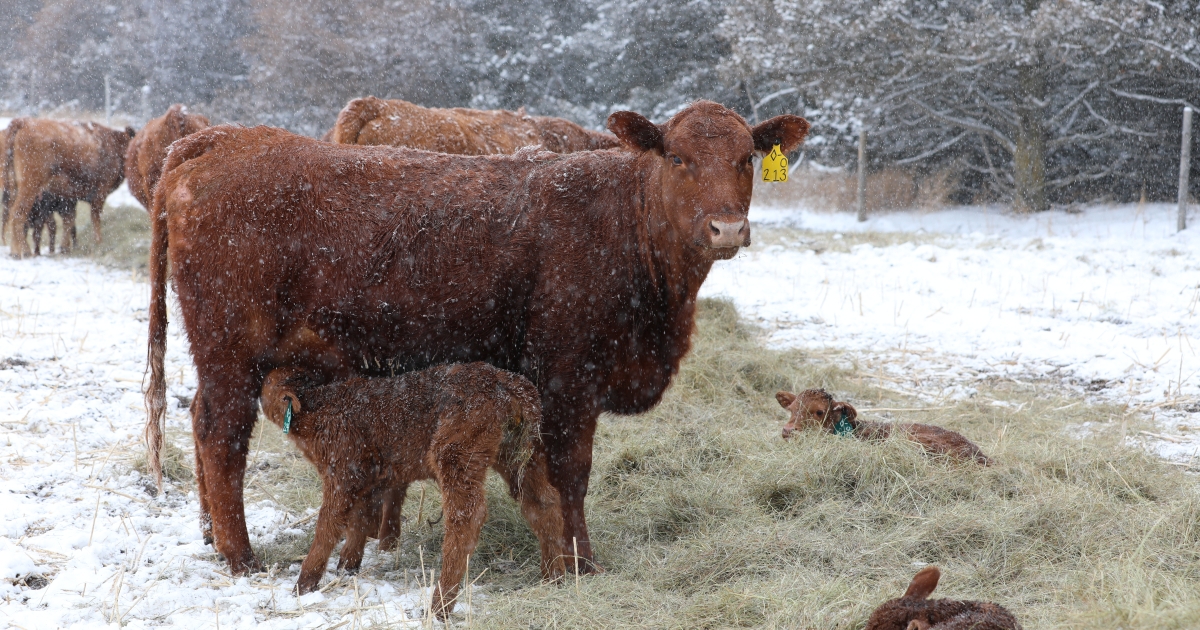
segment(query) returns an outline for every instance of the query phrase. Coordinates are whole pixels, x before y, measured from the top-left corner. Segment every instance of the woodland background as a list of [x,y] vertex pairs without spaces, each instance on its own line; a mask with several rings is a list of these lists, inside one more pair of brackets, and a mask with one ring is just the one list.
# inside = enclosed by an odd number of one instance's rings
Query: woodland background
[[[370,94],[427,105],[517,109],[564,117],[599,128],[610,111],[633,108],[660,122],[696,98],[709,98],[735,108],[752,121],[785,112],[804,114],[815,126],[799,160],[817,170],[853,171],[859,127],[868,127],[871,170],[901,169],[917,178],[939,176],[956,203],[1005,202],[1025,211],[1087,201],[1172,200],[1177,186],[1182,107],[1200,105],[1200,2],[1114,0],[621,0],[28,0],[0,2],[0,109],[31,116],[103,110],[105,75],[110,79],[113,108],[138,122],[158,114],[173,102],[185,102],[214,120],[276,125],[316,137],[329,128],[347,99]],[[1200,191],[1200,150],[1193,150],[1193,195]]]

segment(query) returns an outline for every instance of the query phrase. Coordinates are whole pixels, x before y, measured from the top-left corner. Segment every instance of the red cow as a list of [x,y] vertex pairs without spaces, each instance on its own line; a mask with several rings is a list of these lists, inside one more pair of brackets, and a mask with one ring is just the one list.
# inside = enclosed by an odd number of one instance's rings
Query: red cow
[[[93,231],[96,242],[101,242],[100,217],[106,197],[119,186],[123,178],[125,150],[135,131],[131,128],[116,130],[90,122],[67,122],[43,119],[17,118],[10,123],[7,145],[5,185],[11,201],[11,231],[14,237],[27,225],[34,204],[44,192],[67,199],[83,200],[90,204]],[[25,238],[13,238],[9,249],[14,257],[22,257],[30,254]],[[73,230],[73,224],[64,228]]]
[[935,566],[926,566],[915,575],[903,596],[886,602],[878,607],[869,618],[864,630],[1020,630],[1021,626],[1010,612],[996,603],[942,599],[929,600],[929,596],[935,589],[940,578],[940,570]]
[[367,536],[378,531],[380,549],[391,549],[399,536],[400,513],[408,485],[419,480],[436,479],[441,490],[445,529],[440,580],[433,597],[435,613],[443,620],[450,611],[487,514],[484,484],[489,466],[501,475],[541,544],[542,578],[553,579],[564,572],[559,495],[548,480],[545,454],[537,446],[541,416],[538,391],[527,379],[484,363],[443,365],[390,378],[356,378],[315,386],[313,376],[298,368],[279,368],[267,374],[261,397],[264,414],[287,434],[318,469],[323,481],[323,498],[312,546],[301,568],[297,591],[302,594],[316,590],[332,550],[344,533],[347,540],[340,553],[339,569],[359,570]]
[[173,104],[164,115],[149,121],[134,137],[126,149],[124,170],[128,187],[133,196],[148,210],[151,204],[153,190],[161,176],[163,163],[172,142],[210,126],[208,119],[201,115],[188,113],[186,107],[180,104]]
[[752,156],[780,144],[785,152],[796,149],[809,129],[804,118],[782,115],[751,128],[739,115],[715,103],[701,101],[659,126],[632,111],[612,114],[607,125],[629,149],[557,154],[528,151],[509,156],[457,156],[406,149],[331,145],[276,129],[218,126],[193,134],[174,145],[154,198],[148,362],[147,437],[155,467],[165,406],[166,279],[168,259],[199,378],[192,414],[198,469],[216,547],[239,573],[259,566],[249,546],[241,487],[263,374],[276,366],[301,365],[332,378],[413,370],[437,363],[482,361],[522,374],[537,386],[543,400],[543,438],[552,482],[562,497],[565,547],[576,543],[586,571],[593,556],[583,512],[597,418],[602,411],[633,415],[656,405],[690,346],[696,296],[714,261],[730,258],[750,242],[748,211],[754,177]]
[[787,440],[795,430],[814,428],[830,433],[844,434],[865,440],[883,440],[895,433],[922,446],[927,452],[945,455],[961,460],[989,466],[993,462],[971,441],[959,433],[932,425],[915,423],[893,423],[858,420],[856,409],[848,403],[835,401],[824,389],[809,389],[798,395],[784,391],[777,392],[776,397],[779,404],[792,415],[782,431],[782,437]]

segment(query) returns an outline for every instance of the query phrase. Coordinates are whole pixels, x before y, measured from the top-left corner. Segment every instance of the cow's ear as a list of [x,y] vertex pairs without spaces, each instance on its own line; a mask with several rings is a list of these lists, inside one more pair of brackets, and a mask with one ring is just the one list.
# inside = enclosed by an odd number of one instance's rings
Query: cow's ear
[[855,408],[848,403],[843,402],[839,402],[834,405],[833,409],[834,415],[840,414],[840,416],[848,420],[852,421],[857,418],[857,412]]
[[776,144],[781,145],[781,152],[785,155],[792,152],[798,148],[806,136],[810,128],[808,121],[801,117],[793,115],[780,115],[759,124],[752,129],[755,150],[765,153],[770,152]]
[[796,400],[795,394],[785,391],[778,391],[775,396],[780,406],[786,409],[790,407],[792,403]]
[[638,113],[629,111],[617,111],[608,117],[606,126],[628,148],[638,151],[646,151],[655,150],[659,152],[663,152],[663,135],[660,128]]
[[127,126],[125,130],[125,131],[129,138],[131,138],[131,139],[136,136],[137,131],[132,127],[131,126]]

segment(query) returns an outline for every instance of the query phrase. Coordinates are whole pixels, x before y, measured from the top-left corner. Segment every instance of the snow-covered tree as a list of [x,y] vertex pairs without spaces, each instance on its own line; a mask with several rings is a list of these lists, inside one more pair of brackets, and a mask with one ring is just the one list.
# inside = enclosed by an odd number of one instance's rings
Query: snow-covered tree
[[1162,176],[1137,167],[1168,143],[1172,132],[1159,126],[1165,113],[1152,108],[1196,101],[1198,8],[1123,0],[850,0],[842,1],[761,0],[731,7],[723,30],[734,46],[723,67],[726,77],[744,77],[760,85],[759,93],[794,92],[820,121],[828,153],[845,155],[854,127],[867,123],[873,130],[876,159],[893,163],[956,164],[983,185],[1012,198],[1017,208],[1044,210],[1052,199],[1076,198],[1094,182],[1116,183]]

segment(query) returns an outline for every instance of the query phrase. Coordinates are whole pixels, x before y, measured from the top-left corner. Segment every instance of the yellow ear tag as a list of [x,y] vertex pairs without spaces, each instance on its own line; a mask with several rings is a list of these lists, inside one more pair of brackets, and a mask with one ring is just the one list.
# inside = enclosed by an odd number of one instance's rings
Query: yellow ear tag
[[786,182],[788,178],[788,159],[780,150],[780,144],[775,144],[771,152],[764,157],[762,163],[762,181],[767,182]]

